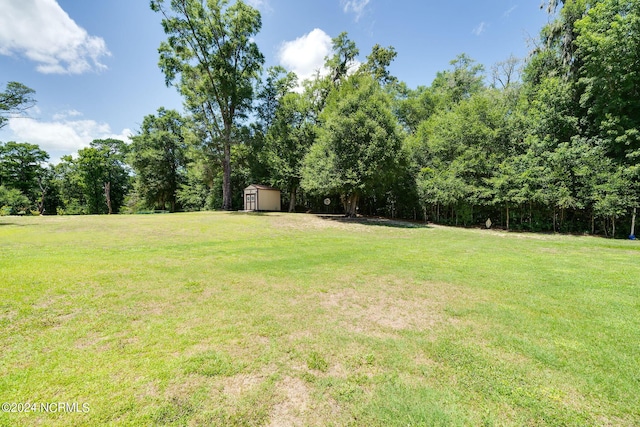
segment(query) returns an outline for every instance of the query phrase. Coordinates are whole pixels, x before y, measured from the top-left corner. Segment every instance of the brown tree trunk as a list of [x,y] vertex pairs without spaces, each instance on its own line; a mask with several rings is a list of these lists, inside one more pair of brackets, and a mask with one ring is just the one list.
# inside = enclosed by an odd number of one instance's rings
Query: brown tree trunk
[[231,178],[231,145],[230,136],[227,136],[227,140],[224,141],[223,176],[223,204],[222,209],[228,211],[232,210]]
[[112,213],[112,205],[111,201],[110,188],[111,184],[110,182],[106,182],[105,184],[104,182],[104,188],[106,203],[107,203],[108,213],[110,216]]
[[40,191],[40,200],[38,204],[38,210],[40,215],[43,215],[45,211],[45,201],[46,195],[48,191],[48,186],[47,186],[43,183],[43,179],[42,176],[38,176],[38,183]]
[[358,200],[359,198],[357,194],[352,194],[348,197],[347,202],[347,208],[345,214],[347,217],[354,218],[357,216],[357,206]]
[[612,238],[615,238],[616,230],[615,220],[615,216],[612,216]]
[[42,191],[40,201],[38,204],[38,210],[40,215],[43,215],[45,210],[44,205],[45,197],[45,193],[43,192]]
[[290,192],[290,195],[289,212],[295,212],[296,200],[296,196],[297,188],[295,187],[293,187]]
[[41,186],[40,187],[41,191],[41,195],[40,200],[38,204],[38,208],[40,216],[41,215],[43,215],[45,211],[45,206],[44,208],[46,193],[46,189]]
[[509,207],[510,206],[506,205],[506,228],[508,232],[510,228],[510,220]]

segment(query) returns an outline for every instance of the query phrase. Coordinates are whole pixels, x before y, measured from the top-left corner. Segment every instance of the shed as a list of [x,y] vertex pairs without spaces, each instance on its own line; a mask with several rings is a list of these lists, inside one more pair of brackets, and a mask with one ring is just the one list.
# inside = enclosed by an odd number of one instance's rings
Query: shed
[[244,211],[281,211],[281,193],[278,189],[264,185],[252,184],[244,189]]

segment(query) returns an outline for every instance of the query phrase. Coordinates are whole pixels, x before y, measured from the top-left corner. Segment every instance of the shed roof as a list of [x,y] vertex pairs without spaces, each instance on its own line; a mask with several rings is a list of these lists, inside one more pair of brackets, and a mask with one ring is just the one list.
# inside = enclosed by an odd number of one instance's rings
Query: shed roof
[[264,185],[256,184],[252,184],[247,187],[244,189],[252,189],[265,190],[269,190],[280,191],[279,189],[272,187]]

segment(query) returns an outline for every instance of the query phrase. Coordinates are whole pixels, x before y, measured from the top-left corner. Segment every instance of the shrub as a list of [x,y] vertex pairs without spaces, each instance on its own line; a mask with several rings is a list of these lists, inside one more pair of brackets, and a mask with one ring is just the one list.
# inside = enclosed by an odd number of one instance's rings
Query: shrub
[[0,185],[0,205],[2,208],[0,212],[1,215],[15,215],[21,212],[28,212],[31,204],[28,199],[23,193],[16,189],[11,189]]

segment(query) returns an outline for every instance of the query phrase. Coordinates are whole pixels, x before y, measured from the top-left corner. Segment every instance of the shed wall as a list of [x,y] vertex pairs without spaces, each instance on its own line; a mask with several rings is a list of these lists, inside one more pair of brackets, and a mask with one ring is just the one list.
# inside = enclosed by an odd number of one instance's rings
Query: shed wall
[[281,202],[280,191],[274,190],[270,190],[258,189],[258,210],[267,211],[281,211]]

